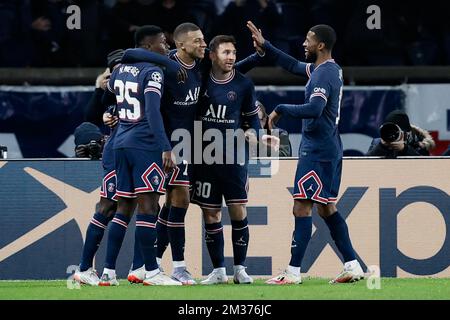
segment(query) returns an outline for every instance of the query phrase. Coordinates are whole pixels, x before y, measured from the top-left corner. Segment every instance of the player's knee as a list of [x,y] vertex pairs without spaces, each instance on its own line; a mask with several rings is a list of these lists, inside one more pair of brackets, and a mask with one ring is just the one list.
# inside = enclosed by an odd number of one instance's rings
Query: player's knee
[[187,209],[189,206],[190,201],[188,196],[181,196],[179,197],[173,197],[171,202],[171,206],[177,207],[179,208],[183,208]]
[[109,217],[113,216],[116,212],[117,208],[117,204],[115,201],[108,199],[102,198],[100,202],[99,211],[100,214],[108,218]]
[[336,205],[333,203],[331,204],[324,205],[320,205],[317,207],[317,211],[320,217],[325,219],[333,214],[337,211]]
[[293,214],[296,217],[307,217],[311,216],[312,212],[312,203],[307,202],[303,202],[296,200],[294,201]]
[[228,209],[230,216],[231,220],[240,221],[247,217],[246,211],[246,209],[245,205],[241,205],[235,204],[234,205],[230,205],[229,204]]
[[119,197],[119,199],[117,205],[117,212],[118,212],[128,217],[130,217],[133,215],[136,205],[136,200],[134,199],[125,198]]
[[203,215],[205,223],[208,224],[217,223],[221,221],[221,216],[220,211],[210,210],[203,210]]
[[141,214],[145,214],[158,215],[159,211],[159,194],[155,193],[143,193],[138,195],[138,213]]

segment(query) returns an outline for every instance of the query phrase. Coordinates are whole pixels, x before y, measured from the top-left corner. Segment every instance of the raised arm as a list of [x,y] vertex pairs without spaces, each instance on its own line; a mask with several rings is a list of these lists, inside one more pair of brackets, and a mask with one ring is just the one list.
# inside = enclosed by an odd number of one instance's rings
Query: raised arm
[[298,60],[286,53],[273,46],[273,45],[262,36],[261,30],[256,27],[251,21],[248,21],[247,26],[252,33],[252,38],[254,42],[254,45],[257,51],[263,51],[266,53],[267,59],[275,64],[280,66],[286,70],[294,74],[303,76],[310,77],[312,70],[313,72],[314,65],[309,63],[305,63]]
[[255,53],[250,55],[242,60],[238,61],[235,65],[235,67],[239,72],[244,73],[244,74],[248,72],[252,69],[256,67],[264,60],[264,56],[260,55],[260,54],[255,52]]
[[177,77],[180,81],[184,81],[187,77],[186,72],[177,62],[171,59],[164,55],[149,51],[145,49],[141,48],[135,48],[131,49],[127,49],[124,54],[122,58],[122,63],[126,63],[147,62],[159,65],[165,68],[167,75],[171,77]]

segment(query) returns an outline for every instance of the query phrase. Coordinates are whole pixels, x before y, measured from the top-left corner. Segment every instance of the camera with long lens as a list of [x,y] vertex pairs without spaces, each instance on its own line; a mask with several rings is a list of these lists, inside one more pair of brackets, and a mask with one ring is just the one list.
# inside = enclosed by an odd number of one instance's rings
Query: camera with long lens
[[396,124],[391,122],[387,122],[383,124],[382,124],[380,128],[380,136],[385,142],[390,143],[399,141],[401,138],[402,129]]

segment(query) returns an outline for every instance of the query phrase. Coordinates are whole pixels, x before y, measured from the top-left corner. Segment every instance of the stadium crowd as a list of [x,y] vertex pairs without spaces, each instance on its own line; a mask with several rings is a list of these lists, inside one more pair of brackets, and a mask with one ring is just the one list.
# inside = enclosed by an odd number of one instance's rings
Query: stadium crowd
[[[207,42],[216,34],[232,34],[237,38],[238,60],[253,52],[252,44],[248,40],[248,33],[245,27],[246,21],[251,19],[265,32],[264,36],[279,48],[299,59],[304,60],[301,44],[308,27],[319,23],[330,24],[336,31],[340,39],[334,51],[335,58],[342,65],[450,65],[450,20],[444,16],[449,12],[450,3],[436,0],[430,0],[425,7],[419,2],[376,0],[350,0],[345,2],[332,0],[141,0],[0,0],[0,67],[97,67],[103,65],[106,54],[114,49],[132,47],[132,34],[139,26],[150,24],[161,26],[173,48],[172,33],[175,27],[182,22],[190,21],[198,25],[204,31]],[[65,26],[68,16],[67,7],[74,4],[81,8],[81,28],[70,30]],[[381,28],[371,30],[366,27],[368,17],[367,8],[375,3],[381,8]]]

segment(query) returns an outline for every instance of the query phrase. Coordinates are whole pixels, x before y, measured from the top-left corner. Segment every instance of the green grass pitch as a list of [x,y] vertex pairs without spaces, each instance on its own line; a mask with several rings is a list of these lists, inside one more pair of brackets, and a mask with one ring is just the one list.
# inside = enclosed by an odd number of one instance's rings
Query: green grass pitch
[[324,299],[329,300],[333,299],[356,300],[392,300],[415,299],[450,300],[450,278],[417,278],[411,279],[381,278],[381,289],[367,289],[367,281],[363,280],[356,283],[329,285],[327,279],[310,278],[306,277],[301,285],[277,286],[265,285],[263,280],[257,279],[253,285],[237,285],[233,284],[209,286],[157,287],[151,287],[139,285],[132,285],[123,279],[118,287],[95,287],[83,286],[79,289],[68,289],[66,280],[44,281],[0,281],[0,299],[27,300],[37,299],[42,300],[121,300],[125,299],[140,300],[150,299],[155,300],[262,300],[293,300]]

